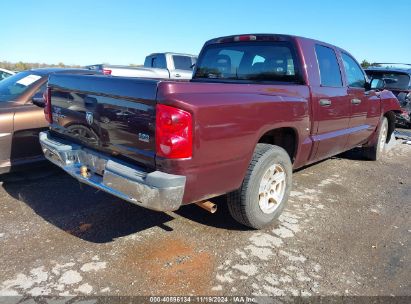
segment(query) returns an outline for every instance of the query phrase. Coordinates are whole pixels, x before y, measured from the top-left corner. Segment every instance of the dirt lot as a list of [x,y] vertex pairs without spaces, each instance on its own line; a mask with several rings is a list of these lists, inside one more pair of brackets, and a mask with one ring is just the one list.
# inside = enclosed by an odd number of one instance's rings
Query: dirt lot
[[219,210],[214,216],[195,206],[188,206],[174,213],[158,213],[143,209],[79,184],[67,175],[55,169],[36,170],[20,180],[21,175],[9,176],[0,188],[0,295],[186,295],[190,294],[221,295],[411,295],[411,151],[411,146],[397,141],[384,161],[377,163],[361,160],[355,150],[296,172],[291,200],[278,225],[259,231],[249,231],[235,223],[229,216],[222,198],[218,199]]

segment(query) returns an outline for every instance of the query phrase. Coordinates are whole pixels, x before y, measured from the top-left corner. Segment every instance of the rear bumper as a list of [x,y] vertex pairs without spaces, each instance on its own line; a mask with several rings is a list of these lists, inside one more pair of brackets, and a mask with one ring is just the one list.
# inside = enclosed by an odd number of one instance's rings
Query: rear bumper
[[[40,142],[44,154],[47,159],[62,169],[81,182],[106,192],[137,205],[150,209],[158,211],[171,211],[176,210],[181,206],[184,193],[186,178],[185,176],[173,175],[158,171],[151,172],[149,173],[127,164],[121,163],[97,152],[90,150],[64,140],[51,137],[49,132],[42,132],[40,135]],[[81,166],[86,166],[89,170],[88,176],[84,177],[80,172]]]

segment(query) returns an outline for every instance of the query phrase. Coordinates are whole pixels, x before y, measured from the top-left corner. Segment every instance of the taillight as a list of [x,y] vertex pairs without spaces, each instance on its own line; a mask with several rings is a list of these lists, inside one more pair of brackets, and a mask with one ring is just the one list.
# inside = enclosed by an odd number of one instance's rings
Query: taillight
[[51,92],[50,88],[47,88],[43,95],[44,102],[45,104],[44,111],[45,119],[50,123],[54,122],[53,121],[52,117],[51,100]]
[[111,75],[112,71],[113,70],[107,69],[103,69],[103,74],[106,75]]
[[256,40],[256,36],[252,35],[243,35],[239,36],[235,36],[234,38],[234,41],[252,41]]
[[192,115],[188,112],[174,107],[158,104],[156,108],[156,155],[167,158],[188,158],[192,156]]

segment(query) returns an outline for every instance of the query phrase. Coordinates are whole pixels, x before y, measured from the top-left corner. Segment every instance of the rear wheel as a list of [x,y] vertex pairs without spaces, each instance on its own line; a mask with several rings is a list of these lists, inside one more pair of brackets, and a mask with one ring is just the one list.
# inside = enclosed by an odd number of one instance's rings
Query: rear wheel
[[383,156],[384,155],[387,142],[388,134],[388,121],[386,117],[384,117],[381,123],[378,133],[378,139],[375,145],[373,146],[364,148],[364,154],[366,158],[372,160],[376,161],[380,160]]
[[255,229],[259,229],[271,223],[278,218],[285,206],[288,199],[291,188],[292,180],[292,165],[289,157],[286,151],[280,147],[267,144],[258,144],[256,148],[251,162],[243,182],[241,188],[229,194],[227,198],[229,210],[234,219],[242,224]]

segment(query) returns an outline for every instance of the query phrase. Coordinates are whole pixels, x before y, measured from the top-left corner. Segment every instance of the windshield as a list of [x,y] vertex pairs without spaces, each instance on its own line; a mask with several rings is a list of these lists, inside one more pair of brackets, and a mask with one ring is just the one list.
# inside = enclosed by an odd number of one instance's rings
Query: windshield
[[274,81],[283,82],[301,83],[301,77],[298,71],[298,66],[293,46],[287,42],[236,42],[232,43],[215,44],[207,46],[202,52],[202,55],[197,64],[197,68],[193,80],[220,81],[245,82],[270,82]]
[[27,91],[31,87],[43,77],[33,73],[32,71],[24,71],[26,72],[21,72],[5,79],[0,82],[0,102],[10,101],[15,100]]
[[386,84],[386,88],[389,89],[395,89],[408,90],[410,87],[410,76],[406,74],[390,72],[386,73],[383,72],[367,71],[366,72],[369,77],[369,78],[376,79],[384,79]]

